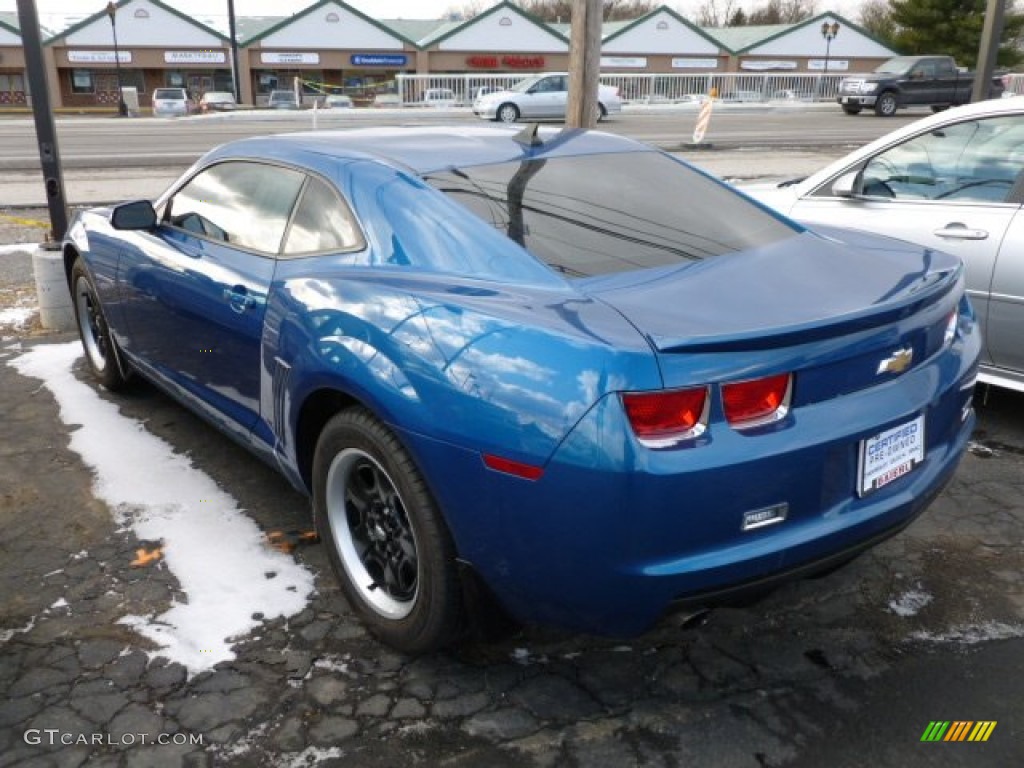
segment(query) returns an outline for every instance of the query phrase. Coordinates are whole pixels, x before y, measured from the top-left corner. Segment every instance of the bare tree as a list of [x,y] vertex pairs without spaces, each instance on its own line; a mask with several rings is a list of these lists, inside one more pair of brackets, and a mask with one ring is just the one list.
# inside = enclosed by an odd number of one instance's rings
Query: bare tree
[[464,21],[478,16],[484,9],[482,0],[469,0],[469,1],[451,5],[442,13],[442,19],[446,21]]
[[873,36],[891,47],[895,47],[893,41],[897,31],[892,15],[892,11],[889,0],[870,0],[861,6],[858,22],[863,28]]
[[[569,23],[572,16],[573,0],[517,0],[516,4],[526,12],[546,22],[554,22]],[[603,21],[629,20],[641,17],[660,7],[661,3],[651,0],[602,0]]]
[[747,15],[747,21],[748,25],[794,24],[812,17],[815,13],[816,0],[769,0],[766,4],[750,11]]
[[728,25],[729,21],[736,15],[737,5],[737,0],[707,0],[697,9],[695,22],[700,27],[723,27]]

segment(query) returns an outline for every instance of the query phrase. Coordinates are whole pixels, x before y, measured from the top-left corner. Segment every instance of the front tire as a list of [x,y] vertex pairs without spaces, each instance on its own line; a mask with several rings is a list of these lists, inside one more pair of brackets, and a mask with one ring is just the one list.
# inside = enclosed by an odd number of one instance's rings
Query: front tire
[[898,101],[895,93],[888,91],[883,93],[878,97],[874,108],[877,116],[888,117],[894,116],[898,108]]
[[518,121],[520,114],[518,107],[514,104],[510,103],[504,103],[498,107],[496,114],[496,118],[499,122],[506,123],[514,123]]
[[335,415],[322,430],[315,452],[313,470],[314,509],[317,528],[344,593],[369,630],[387,644],[407,653],[426,653],[451,644],[461,633],[464,622],[464,609],[453,544],[442,516],[412,459],[391,431],[363,407],[351,407]]
[[108,325],[92,279],[88,272],[82,259],[78,257],[72,266],[71,281],[73,306],[76,323],[83,346],[88,367],[93,377],[108,390],[115,391],[123,388],[128,383],[120,368],[116,345]]

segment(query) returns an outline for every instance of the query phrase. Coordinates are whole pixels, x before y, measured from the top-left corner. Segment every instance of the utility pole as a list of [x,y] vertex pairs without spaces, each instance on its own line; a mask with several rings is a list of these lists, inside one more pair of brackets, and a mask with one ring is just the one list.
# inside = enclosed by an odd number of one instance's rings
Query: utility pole
[[984,21],[971,99],[972,102],[978,102],[989,98],[992,78],[1002,34],[1005,5],[1005,0],[988,0]]
[[573,0],[571,26],[568,99],[565,128],[593,128],[596,124],[599,109],[598,94],[600,67],[601,35],[603,10],[601,0]]
[[240,77],[236,28],[236,20],[234,8],[234,0],[227,0],[228,13],[232,72],[232,79],[235,102],[241,104]]
[[40,158],[51,224],[48,245],[59,245],[67,230],[67,208],[59,149],[45,70],[38,16],[34,0],[17,0],[20,32],[23,46]]

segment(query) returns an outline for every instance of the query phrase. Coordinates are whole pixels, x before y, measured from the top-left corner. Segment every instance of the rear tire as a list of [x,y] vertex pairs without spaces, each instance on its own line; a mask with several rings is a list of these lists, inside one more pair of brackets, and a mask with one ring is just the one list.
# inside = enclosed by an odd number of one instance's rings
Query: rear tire
[[846,105],[842,105],[842,109],[845,114],[850,115],[855,115],[859,114],[862,110],[862,106]]
[[874,108],[876,115],[884,117],[889,117],[894,116],[898,108],[898,101],[895,93],[891,91],[887,91],[879,95]]
[[102,386],[111,391],[123,389],[127,383],[127,377],[123,375],[119,363],[117,347],[108,325],[92,279],[82,259],[77,257],[73,265],[71,275],[71,284],[73,307],[76,323],[85,353],[85,358],[91,374]]
[[464,606],[452,539],[425,482],[408,453],[391,431],[362,406],[343,409],[326,424],[317,443],[313,466],[314,511],[317,529],[347,599],[370,631],[382,641],[402,651],[415,654],[434,651],[452,643],[461,634],[464,623]]
[[514,123],[518,121],[520,114],[518,107],[514,104],[510,103],[504,103],[499,106],[496,112],[496,118],[499,122],[508,123]]

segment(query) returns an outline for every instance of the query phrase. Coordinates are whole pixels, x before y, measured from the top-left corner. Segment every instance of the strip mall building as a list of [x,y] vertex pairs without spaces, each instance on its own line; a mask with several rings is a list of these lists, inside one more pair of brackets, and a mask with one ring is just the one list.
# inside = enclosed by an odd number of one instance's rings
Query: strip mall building
[[[263,105],[271,89],[290,87],[295,77],[319,87],[386,90],[399,74],[525,73],[568,69],[569,26],[545,24],[506,0],[465,22],[373,19],[339,0],[321,0],[286,18],[238,18],[239,84],[243,103]],[[45,61],[54,108],[114,107],[119,63],[123,85],[136,88],[142,108],[148,106],[155,87],[186,87],[195,97],[208,90],[232,90],[230,42],[227,36],[157,0],[119,0],[113,19],[104,10],[44,39]],[[838,14],[825,13],[797,24],[766,27],[699,28],[665,6],[633,21],[608,23],[603,28],[601,72],[643,74],[762,71],[817,72],[868,71],[895,53]],[[26,90],[25,64],[16,14],[0,14],[0,107],[24,107],[30,97]],[[840,33],[827,43],[821,32],[822,24],[839,24]],[[118,42],[115,62],[114,33]]]

